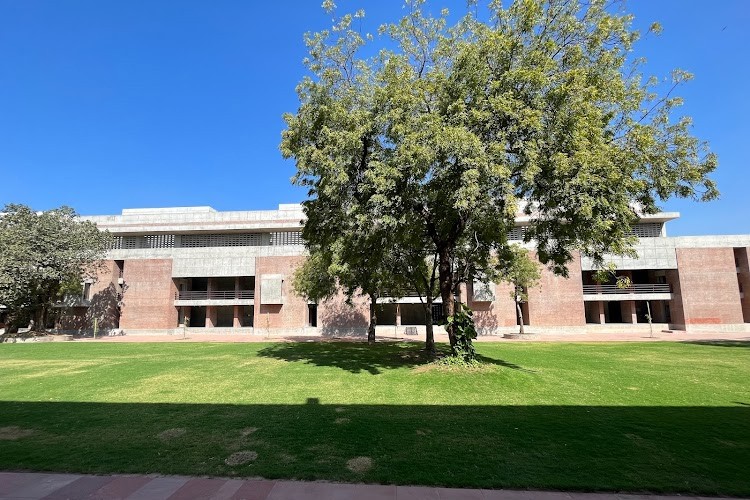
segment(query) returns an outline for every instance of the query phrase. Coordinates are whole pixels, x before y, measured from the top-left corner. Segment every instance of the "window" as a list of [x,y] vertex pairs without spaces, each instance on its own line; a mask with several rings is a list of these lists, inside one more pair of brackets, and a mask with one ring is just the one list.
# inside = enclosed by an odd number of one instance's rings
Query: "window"
[[438,324],[445,320],[444,312],[442,303],[436,303],[438,304],[433,303],[432,308],[432,318],[433,324]]
[[85,300],[90,300],[91,288],[91,283],[84,283],[83,286],[83,290],[82,299]]

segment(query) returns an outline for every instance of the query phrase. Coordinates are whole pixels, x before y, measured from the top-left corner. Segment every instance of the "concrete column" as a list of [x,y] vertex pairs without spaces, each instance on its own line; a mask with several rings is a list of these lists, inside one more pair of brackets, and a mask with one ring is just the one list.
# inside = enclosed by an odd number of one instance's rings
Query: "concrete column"
[[[206,311],[206,315],[205,328],[211,328],[215,327],[216,323],[216,311],[215,306],[207,306]],[[207,282],[207,287],[208,297],[211,298],[211,292],[215,290],[215,278],[208,277]]]
[[622,310],[623,322],[628,323],[637,324],[637,318],[635,306],[635,301],[623,301],[622,304]]
[[234,286],[235,292],[235,296],[237,297],[238,295],[237,291],[238,293],[240,290],[240,277],[235,277],[235,288]]
[[396,306],[396,310],[395,325],[397,326],[401,326],[401,317],[400,304],[397,303]]
[[597,304],[598,306],[598,310],[599,324],[605,324],[606,322],[606,316],[605,312],[604,301],[598,301]]
[[241,307],[243,306],[235,305],[234,308],[234,314],[233,325],[235,328],[239,328],[242,326],[241,323]]

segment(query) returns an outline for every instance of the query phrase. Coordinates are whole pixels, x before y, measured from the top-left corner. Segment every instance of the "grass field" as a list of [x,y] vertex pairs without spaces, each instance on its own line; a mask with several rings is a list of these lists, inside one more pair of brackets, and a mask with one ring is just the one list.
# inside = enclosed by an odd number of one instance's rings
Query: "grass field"
[[[487,366],[474,371],[452,371],[426,364],[418,345],[334,343],[225,344],[211,343],[138,344],[116,343],[0,344],[0,469],[86,472],[150,473],[306,479],[467,487],[639,491],[750,495],[750,343],[728,342],[708,344],[649,343],[591,344],[513,343],[477,345]],[[237,465],[226,464],[230,456],[248,461]]]

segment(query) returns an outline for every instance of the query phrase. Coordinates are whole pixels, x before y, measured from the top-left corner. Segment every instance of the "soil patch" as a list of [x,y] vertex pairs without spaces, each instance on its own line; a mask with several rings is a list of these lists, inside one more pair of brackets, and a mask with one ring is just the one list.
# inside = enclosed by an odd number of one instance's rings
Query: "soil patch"
[[257,459],[258,455],[256,451],[240,451],[232,454],[225,460],[225,464],[232,466],[241,465],[251,462]]
[[187,431],[183,428],[171,428],[173,429],[168,429],[162,432],[157,435],[158,438],[163,441],[167,441],[175,438],[183,436]]
[[364,473],[370,470],[373,465],[373,460],[369,457],[360,456],[349,460],[346,465],[347,469],[355,473],[360,474]]
[[4,440],[9,441],[20,439],[34,434],[34,431],[30,429],[26,429],[16,426],[10,426],[6,427],[0,427],[0,441]]

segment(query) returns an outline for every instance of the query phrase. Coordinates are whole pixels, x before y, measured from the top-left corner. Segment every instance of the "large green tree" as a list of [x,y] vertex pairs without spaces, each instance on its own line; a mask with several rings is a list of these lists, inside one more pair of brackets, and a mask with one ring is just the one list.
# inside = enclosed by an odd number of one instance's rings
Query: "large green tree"
[[47,323],[47,318],[52,305],[68,291],[77,287],[80,282],[96,276],[98,262],[102,259],[111,239],[108,233],[100,231],[93,222],[81,221],[73,209],[65,207],[37,213],[25,205],[10,204],[5,206],[0,216],[0,303],[7,307],[11,323],[16,326],[33,319],[37,329],[43,330]]
[[[281,147],[284,155],[295,159],[298,171],[294,182],[310,187],[307,233],[331,231],[328,215],[347,217],[352,202],[363,210],[354,213],[362,227],[377,226],[392,248],[404,244],[397,236],[417,232],[429,239],[438,256],[439,287],[446,315],[454,314],[454,296],[460,283],[488,268],[494,256],[508,252],[508,235],[519,213],[528,218],[527,242],[533,242],[539,259],[557,273],[567,276],[567,264],[578,251],[602,263],[605,253],[631,253],[634,240],[629,231],[640,215],[658,212],[658,203],[674,196],[708,201],[719,194],[708,176],[716,168],[716,158],[690,131],[691,119],[675,115],[681,101],[673,92],[691,76],[676,69],[670,82],[644,77],[635,48],[640,35],[619,2],[554,0],[517,0],[505,7],[497,0],[480,9],[475,4],[459,22],[449,26],[445,10],[437,18],[426,14],[423,0],[406,0],[406,17],[380,29],[381,39],[372,39],[351,28],[352,16],[344,16],[332,29],[308,36],[310,74],[298,86],[300,106],[296,114],[288,114]],[[370,40],[384,47],[374,56],[361,56]],[[449,324],[448,331],[453,347],[457,341]]]

